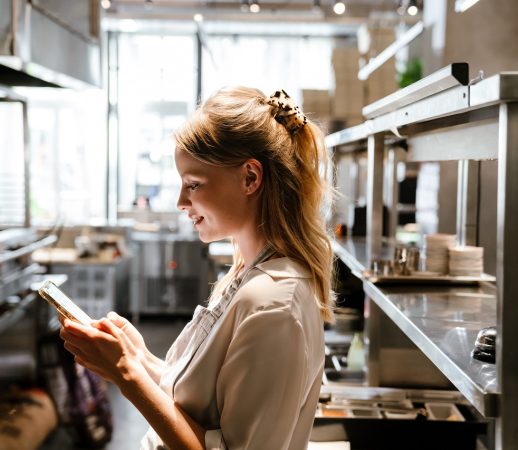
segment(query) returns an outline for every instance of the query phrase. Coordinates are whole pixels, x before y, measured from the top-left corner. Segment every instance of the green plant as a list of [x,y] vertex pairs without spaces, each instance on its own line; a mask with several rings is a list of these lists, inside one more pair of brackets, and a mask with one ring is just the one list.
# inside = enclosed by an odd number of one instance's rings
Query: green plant
[[398,74],[398,83],[400,88],[403,88],[421,79],[422,77],[422,65],[420,59],[414,58],[407,62],[403,71]]

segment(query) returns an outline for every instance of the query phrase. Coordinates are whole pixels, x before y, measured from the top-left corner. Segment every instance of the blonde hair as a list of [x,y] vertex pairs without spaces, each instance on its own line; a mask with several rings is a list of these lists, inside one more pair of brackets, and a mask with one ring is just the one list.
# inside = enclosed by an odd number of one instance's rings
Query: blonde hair
[[[326,177],[329,158],[322,133],[318,127],[310,121],[293,135],[275,119],[275,109],[267,103],[268,99],[260,90],[244,87],[234,87],[220,90],[203,103],[179,131],[175,134],[176,148],[184,151],[201,161],[218,166],[238,166],[248,159],[256,159],[263,165],[263,179],[260,193],[259,208],[260,226],[266,239],[277,253],[297,261],[307,268],[312,275],[313,285],[323,320],[333,322],[333,296],[331,290],[331,275],[333,254],[323,215],[323,204],[329,189]],[[211,297],[220,292],[243,267],[243,259],[236,245],[233,264],[227,275],[217,283]]]

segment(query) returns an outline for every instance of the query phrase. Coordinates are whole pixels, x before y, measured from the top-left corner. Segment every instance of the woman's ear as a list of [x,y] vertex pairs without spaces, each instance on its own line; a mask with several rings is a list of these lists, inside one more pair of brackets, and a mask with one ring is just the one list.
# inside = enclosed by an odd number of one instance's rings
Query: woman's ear
[[248,159],[243,163],[242,167],[244,178],[244,189],[245,195],[250,195],[258,191],[261,185],[262,181],[263,169],[262,164],[258,160],[254,159]]

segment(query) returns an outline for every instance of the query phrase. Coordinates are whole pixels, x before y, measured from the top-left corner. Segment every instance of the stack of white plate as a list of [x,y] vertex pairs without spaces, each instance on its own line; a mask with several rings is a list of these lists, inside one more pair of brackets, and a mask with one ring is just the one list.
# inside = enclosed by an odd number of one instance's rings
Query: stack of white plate
[[449,249],[449,274],[452,276],[480,276],[483,272],[483,247],[465,246],[457,246]]
[[449,256],[448,249],[456,245],[456,235],[444,234],[430,234],[425,236],[425,245],[426,267],[426,271],[431,272],[435,272],[439,274],[447,274],[449,270],[449,262],[448,264]]

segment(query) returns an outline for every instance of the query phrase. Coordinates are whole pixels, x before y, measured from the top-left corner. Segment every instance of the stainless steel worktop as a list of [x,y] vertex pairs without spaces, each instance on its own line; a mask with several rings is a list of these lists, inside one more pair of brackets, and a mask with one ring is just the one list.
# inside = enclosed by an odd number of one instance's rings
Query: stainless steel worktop
[[[364,288],[366,293],[429,359],[437,366],[475,407],[488,418],[497,414],[496,405],[498,392],[496,366],[473,360],[470,355],[478,331],[484,327],[496,325],[496,288],[488,284],[477,286],[414,286],[405,285],[378,286],[364,279]],[[362,238],[343,239],[333,242],[335,252],[342,261],[360,276],[367,263],[366,239]],[[391,254],[389,246],[385,246],[381,253]]]
[[[368,119],[358,130],[343,130],[328,139],[328,145],[339,146],[344,144],[353,151],[366,149],[367,162],[366,199],[368,239],[362,243],[334,242],[339,257],[356,272],[368,266],[373,258],[383,257],[382,219],[385,152],[395,151],[391,141],[396,136],[406,140],[407,161],[458,161],[459,171],[457,186],[457,232],[460,243],[476,243],[470,230],[493,233],[484,229],[475,211],[480,188],[476,169],[479,160],[498,159],[498,179],[496,196],[496,241],[493,245],[496,255],[496,285],[477,288],[460,286],[429,289],[425,285],[400,287],[375,285],[364,279],[364,288],[372,303],[369,320],[373,324],[368,337],[371,344],[369,356],[369,370],[372,384],[385,380],[375,358],[381,359],[387,346],[379,323],[387,318],[413,342],[480,412],[489,417],[495,417],[494,449],[499,450],[514,450],[518,441],[516,418],[518,414],[518,353],[515,348],[518,337],[518,308],[516,302],[518,295],[518,260],[513,249],[518,248],[518,151],[518,72],[504,72],[466,86],[463,82],[431,94],[425,91],[415,99],[410,91],[404,89],[394,96],[378,101]],[[470,350],[478,330],[489,325],[497,325],[496,365],[485,364],[471,359]],[[336,147],[334,155],[337,159],[341,153]]]
[[[360,272],[369,269],[367,246],[366,238],[362,237],[355,237],[353,238],[338,238],[333,240],[332,245],[334,253],[353,271]],[[384,243],[382,245],[380,257],[382,259],[392,259],[394,247],[395,246]]]

